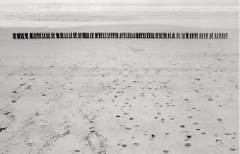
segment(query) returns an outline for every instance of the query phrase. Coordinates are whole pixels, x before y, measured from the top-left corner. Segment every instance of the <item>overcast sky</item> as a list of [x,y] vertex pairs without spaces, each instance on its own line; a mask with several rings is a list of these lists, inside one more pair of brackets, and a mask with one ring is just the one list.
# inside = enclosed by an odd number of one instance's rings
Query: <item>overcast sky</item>
[[231,5],[238,6],[238,0],[0,0],[0,4],[9,4],[9,3],[13,4],[18,3],[22,4],[35,3],[68,3],[91,4],[151,4],[170,5]]

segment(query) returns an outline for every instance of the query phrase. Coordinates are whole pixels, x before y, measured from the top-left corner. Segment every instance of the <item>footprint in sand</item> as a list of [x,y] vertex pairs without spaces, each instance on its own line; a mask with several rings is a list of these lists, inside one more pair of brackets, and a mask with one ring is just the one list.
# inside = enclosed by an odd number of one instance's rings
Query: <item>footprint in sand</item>
[[185,128],[185,125],[180,125],[180,128]]
[[187,147],[191,147],[191,145],[192,144],[188,143],[183,144]]
[[161,123],[164,123],[165,121],[165,119],[163,117],[161,120]]
[[213,99],[211,98],[209,98],[208,101],[213,101]]
[[139,143],[133,143],[134,146],[139,146]]
[[223,121],[221,120],[223,119],[219,118],[216,120],[220,123]]
[[230,148],[231,151],[235,151],[235,149],[234,148]]
[[191,135],[186,135],[186,137],[185,141],[189,141],[192,137]]
[[12,93],[16,93],[18,92],[14,90]]

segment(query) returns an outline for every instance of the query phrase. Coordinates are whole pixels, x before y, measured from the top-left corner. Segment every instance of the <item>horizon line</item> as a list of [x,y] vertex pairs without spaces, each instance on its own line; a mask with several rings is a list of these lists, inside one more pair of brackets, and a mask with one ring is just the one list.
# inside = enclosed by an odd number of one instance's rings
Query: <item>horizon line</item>
[[16,3],[9,3],[5,2],[7,3],[0,3],[0,4],[5,5],[57,5],[61,4],[74,5],[126,5],[124,6],[129,5],[133,5],[137,6],[139,5],[143,6],[141,5],[153,6],[157,5],[158,6],[200,6],[198,5],[203,6],[232,6],[239,7],[239,6],[237,3],[236,5],[230,4],[217,4],[219,5],[213,4],[207,4],[209,5],[203,4],[183,4],[185,5],[177,4],[172,4],[174,5],[166,4],[145,4],[143,3],[139,4],[133,3],[128,4],[124,3],[104,3],[100,4],[98,3],[94,4],[86,3],[68,3],[60,2],[56,3],[52,2],[43,3],[39,2],[35,3],[20,3],[22,2]]

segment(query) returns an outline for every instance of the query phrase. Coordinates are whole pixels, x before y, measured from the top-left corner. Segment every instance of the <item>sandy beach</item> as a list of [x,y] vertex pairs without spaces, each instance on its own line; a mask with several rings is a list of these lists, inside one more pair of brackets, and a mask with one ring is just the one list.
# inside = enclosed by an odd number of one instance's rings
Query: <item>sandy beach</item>
[[[49,5],[0,5],[0,12],[0,154],[149,154],[239,154],[239,50],[238,7],[199,6],[191,7],[141,5],[131,6],[59,5],[55,4]],[[48,32],[179,32],[228,33],[228,39],[64,39],[12,39],[12,33],[29,33],[31,32],[43,33]]]
[[[0,47],[0,84],[1,88],[0,93],[0,153],[22,154],[29,153],[50,154],[91,153],[130,154],[134,153],[143,154],[149,153],[154,154],[164,153],[183,154],[189,153],[196,154],[218,153],[216,154],[238,153],[238,130],[238,104],[238,31],[233,29],[206,29],[188,28],[173,26],[125,25],[120,26],[96,26],[65,28],[1,28]],[[146,40],[132,39],[76,39],[48,40],[44,39],[32,40],[15,40],[11,38],[13,32],[32,32],[113,31],[148,31],[198,31],[211,32],[216,31],[229,32],[229,40],[178,40],[150,39]]]

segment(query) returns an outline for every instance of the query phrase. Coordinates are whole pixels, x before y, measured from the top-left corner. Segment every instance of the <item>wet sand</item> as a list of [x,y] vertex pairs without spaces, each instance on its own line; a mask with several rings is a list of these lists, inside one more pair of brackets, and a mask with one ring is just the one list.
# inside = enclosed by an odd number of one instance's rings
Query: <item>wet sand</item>
[[[176,27],[155,25],[137,26],[123,26],[96,26],[59,29],[41,28],[1,28],[0,45],[0,152],[6,154],[26,153],[53,154],[58,153],[66,154],[74,153],[89,154],[93,153],[122,154],[156,154],[163,153],[184,154],[188,153],[199,154],[237,154],[239,150],[238,136],[239,126],[238,91],[239,87],[238,64],[238,31],[233,29],[217,29]],[[131,31],[148,31],[161,32],[171,31],[188,32],[211,32],[215,31],[224,32],[229,32],[229,40],[205,40],[129,39],[102,39],[24,40],[15,40],[11,38],[13,32],[48,32],[114,31],[122,32]]]

